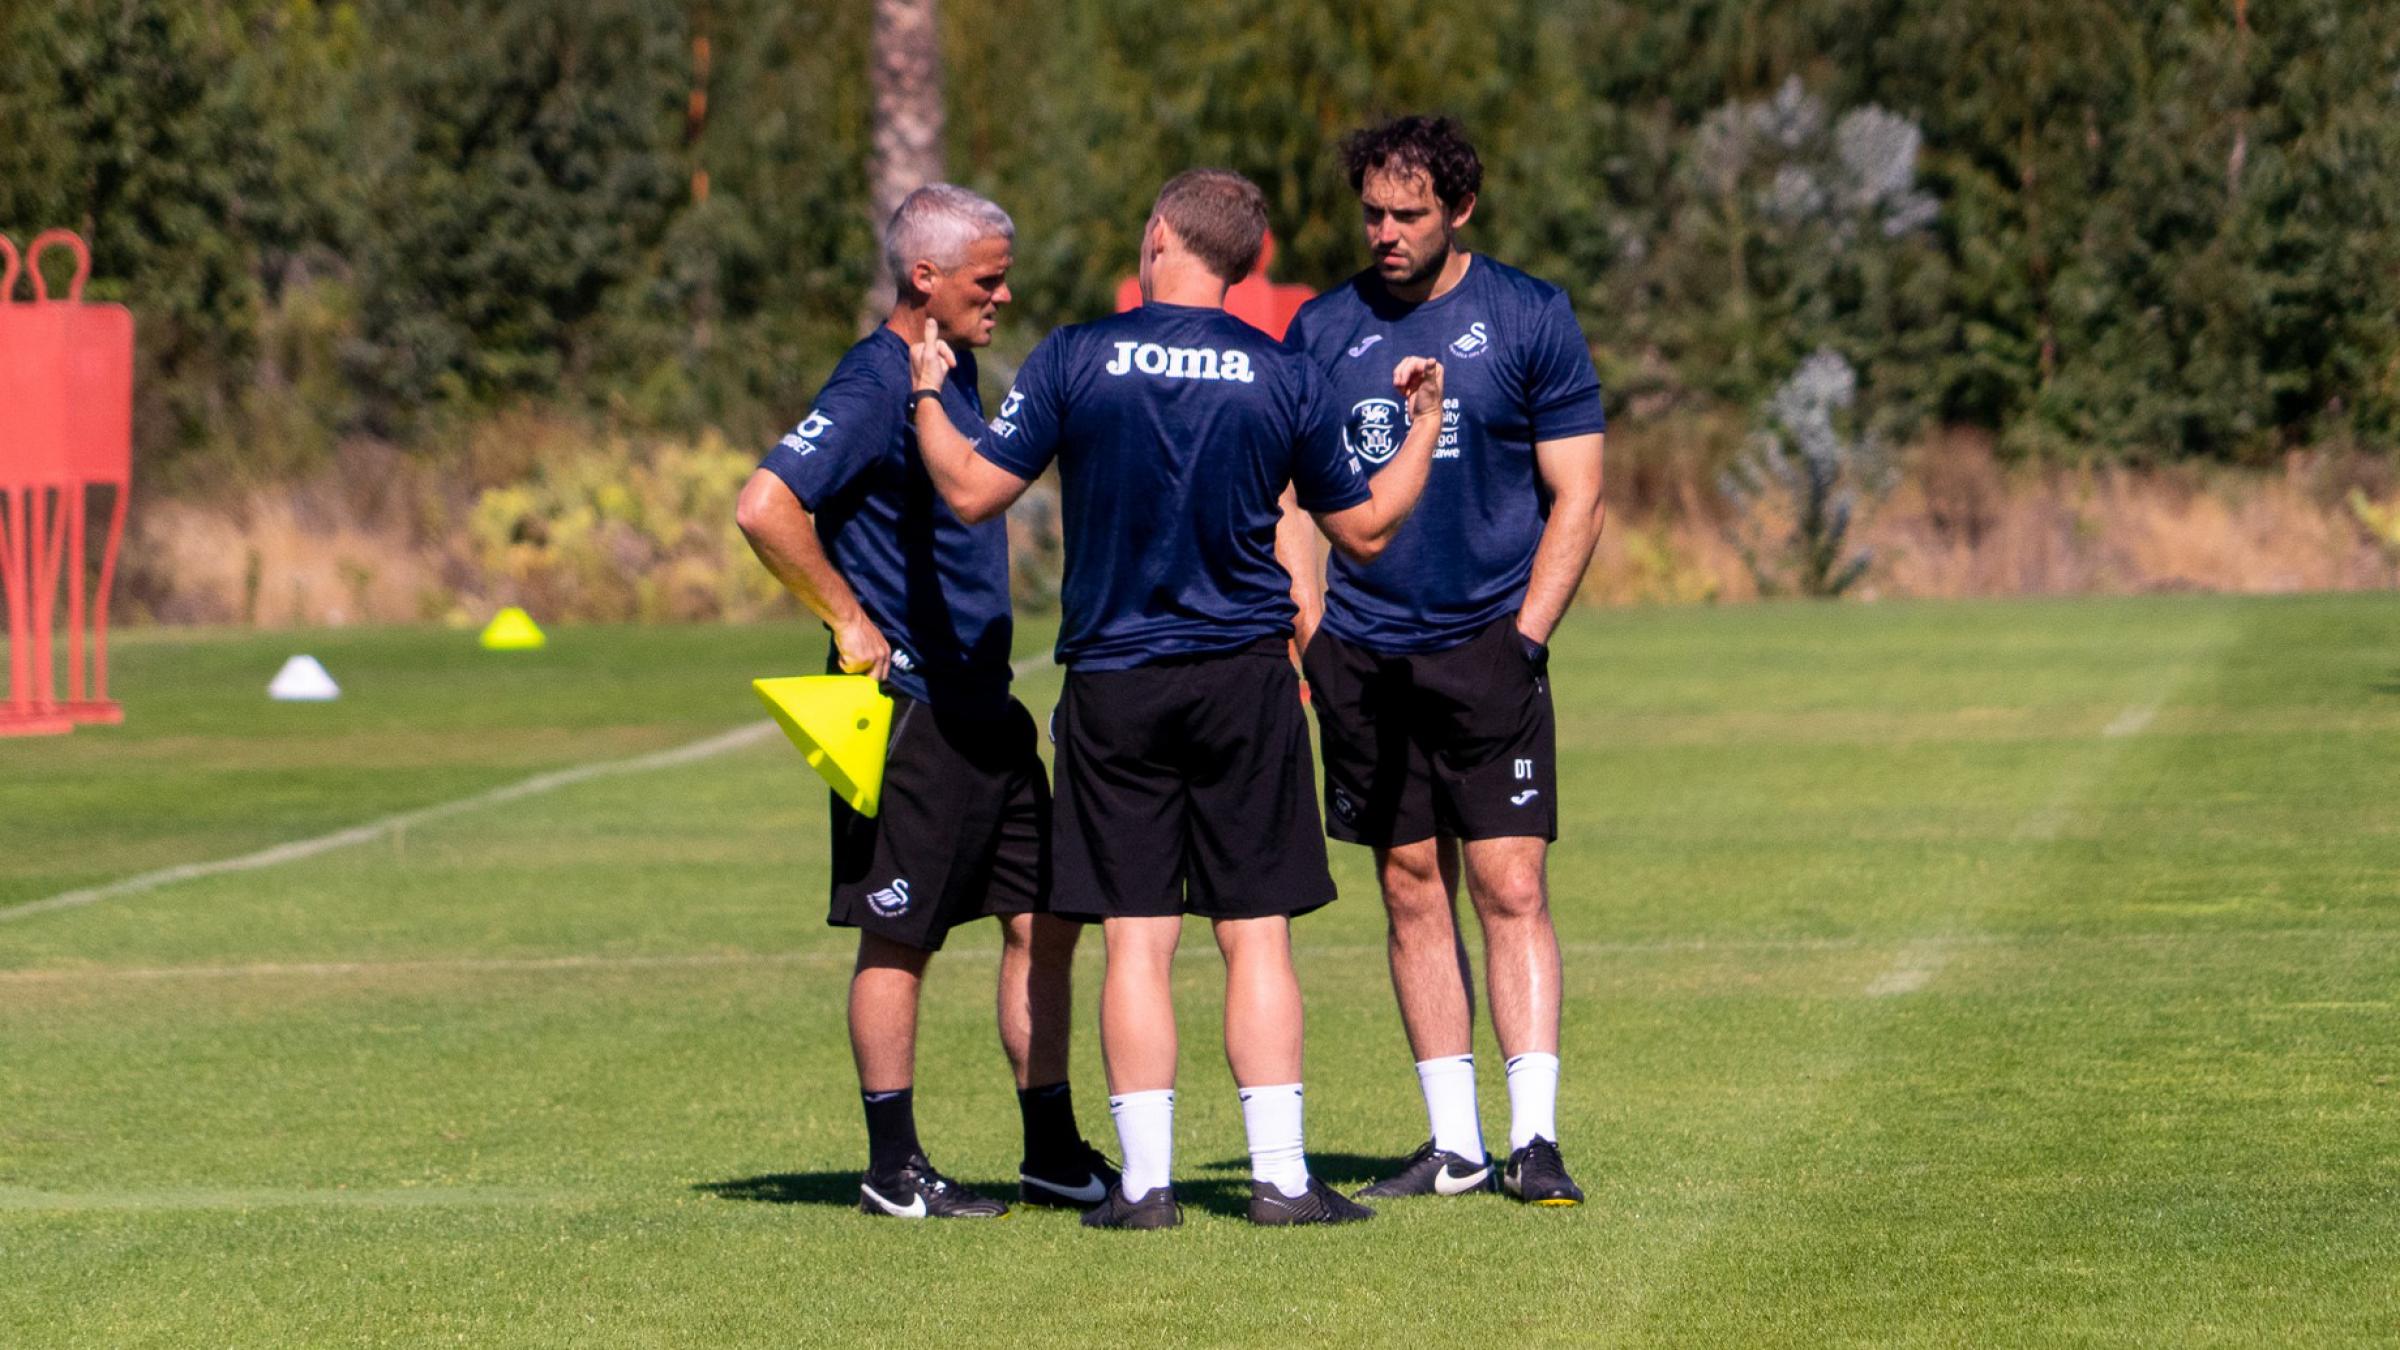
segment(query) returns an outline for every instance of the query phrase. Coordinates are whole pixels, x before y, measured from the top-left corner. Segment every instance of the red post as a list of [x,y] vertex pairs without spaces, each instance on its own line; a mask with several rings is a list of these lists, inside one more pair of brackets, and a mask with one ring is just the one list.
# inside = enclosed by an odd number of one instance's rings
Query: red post
[[[122,710],[106,693],[107,603],[123,533],[130,480],[132,317],[123,307],[81,303],[91,261],[83,241],[65,230],[51,230],[35,238],[21,260],[35,296],[32,304],[15,303],[18,251],[0,238],[6,285],[0,285],[0,517],[0,582],[5,582],[10,644],[9,700],[0,707],[0,735],[54,734],[80,722],[121,722]],[[87,516],[92,495],[103,488],[111,493],[111,523],[98,560],[98,583],[94,590]],[[53,300],[39,262],[50,248],[66,248],[76,261],[65,298]],[[54,633],[63,584],[67,625],[65,698],[59,697]]]
[[[1227,312],[1280,341],[1299,308],[1317,293],[1310,287],[1272,282],[1268,271],[1276,250],[1275,241],[1270,230],[1262,242],[1262,249],[1250,275],[1228,289],[1225,306]],[[1126,312],[1143,304],[1138,275],[1122,278],[1116,296],[1116,312]]]

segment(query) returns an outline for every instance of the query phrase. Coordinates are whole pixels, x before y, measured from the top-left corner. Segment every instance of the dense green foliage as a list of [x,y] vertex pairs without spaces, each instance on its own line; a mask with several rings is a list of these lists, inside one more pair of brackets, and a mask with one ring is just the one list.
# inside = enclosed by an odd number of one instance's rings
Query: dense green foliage
[[[1268,190],[1288,279],[1328,285],[1357,264],[1352,207],[1329,150],[1340,131],[1385,111],[1442,108],[1466,119],[1488,162],[1475,244],[1572,288],[1620,410],[1642,417],[1757,404],[1811,351],[1829,346],[1856,365],[1867,415],[1887,431],[1933,419],[1994,427],[2014,452],[2254,459],[2301,440],[2383,445],[2400,426],[2400,11],[2391,0],[2137,0],[2030,7],[2001,0],[1848,0],[1296,5],[1279,0],[996,0],[944,8],[952,176],[996,194],[1021,222],[1016,311],[1000,355],[1107,306],[1149,196],[1167,173],[1200,161],[1241,168]],[[68,223],[94,236],[100,293],[130,298],[142,317],[144,449],[154,457],[212,439],[274,462],[357,428],[421,440],[453,416],[524,398],[591,407],[630,424],[755,435],[788,418],[851,334],[872,237],[864,214],[869,0],[797,6],[733,0],[0,0],[0,231]]]
[[[1568,1010],[1560,1133],[1591,1204],[1535,1213],[1495,1196],[1394,1202],[1356,1229],[1261,1233],[1237,1218],[1246,1170],[1238,1105],[1217,1044],[1222,971],[1205,931],[1187,931],[1177,979],[1183,1034],[1177,1168],[1190,1222],[1173,1234],[1092,1234],[1061,1213],[922,1227],[854,1212],[863,1138],[841,1015],[854,944],[822,925],[825,794],[780,738],[709,759],[576,782],[285,864],[0,921],[0,1323],[9,1346],[1182,1345],[2317,1345],[2385,1342],[2400,1313],[2392,988],[2400,978],[2400,844],[2388,789],[2400,731],[2388,595],[2297,599],[1653,609],[1578,613],[1555,642],[1562,836],[1551,859]],[[545,652],[491,657],[464,632],[336,630],[306,638],[347,689],[334,705],[271,705],[261,691],[292,637],[149,630],[119,652],[130,723],[53,742],[0,741],[0,912],[70,887],[266,847],[585,763],[691,742],[761,716],[744,677],[805,668],[821,640],[776,627],[557,628]],[[1390,989],[1366,850],[1334,846],[1340,900],[1294,925],[1308,1015],[1308,1145],[1320,1174],[1353,1185],[1419,1140],[1426,1121]],[[1013,1183],[1019,1116],[992,1026],[993,926],[974,925],[932,963],[921,1024],[919,1123],[933,1159],[976,1186]],[[1090,938],[1079,962],[1072,1078],[1086,1132],[1109,1139],[1096,1032],[1100,951]],[[1486,1130],[1505,1129],[1506,1095],[1486,1020],[1478,1044]],[[1061,687],[1042,669],[1019,686],[1038,717]]]

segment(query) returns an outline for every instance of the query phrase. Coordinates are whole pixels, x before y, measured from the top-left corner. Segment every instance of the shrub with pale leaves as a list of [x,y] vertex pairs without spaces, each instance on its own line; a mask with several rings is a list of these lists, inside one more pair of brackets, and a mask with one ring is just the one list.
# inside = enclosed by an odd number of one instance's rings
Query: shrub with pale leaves
[[1839,596],[1856,584],[1871,566],[1871,552],[1848,550],[1858,511],[1887,494],[1894,477],[1895,459],[1880,439],[1852,429],[1859,382],[1850,363],[1831,349],[1819,349],[1782,383],[1764,407],[1761,427],[1718,482],[1735,515],[1727,530],[1763,594],[1794,593],[1811,596]]

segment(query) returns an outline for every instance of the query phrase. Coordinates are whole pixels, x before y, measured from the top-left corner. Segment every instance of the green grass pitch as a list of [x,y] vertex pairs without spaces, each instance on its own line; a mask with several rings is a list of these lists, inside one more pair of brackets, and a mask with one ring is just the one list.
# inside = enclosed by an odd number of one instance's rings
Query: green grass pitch
[[[455,632],[131,636],[117,651],[128,726],[0,747],[0,1345],[1358,1344],[2318,1343],[2400,1336],[2400,600],[2372,597],[1577,612],[1556,641],[1564,831],[1551,874],[1569,985],[1561,1132],[1590,1204],[1542,1212],[1491,1197],[1394,1203],[1352,1230],[1254,1231],[1236,1216],[1246,1173],[1237,1105],[1216,1042],[1218,960],[1195,929],[1178,973],[1185,1043],[1178,1167],[1191,1221],[1172,1234],[1096,1234],[1047,1211],[982,1225],[902,1225],[852,1210],[864,1140],[841,1021],[849,942],[822,926],[824,794],[779,739],[654,772],[595,777],[282,864],[27,914],[10,908],[158,868],[237,855],[575,766],[684,744],[760,718],[746,679],[812,668],[822,641],[808,628],[558,631],[544,653],[486,656]],[[1335,848],[1342,901],[1295,928],[1309,1024],[1309,1143],[1319,1173],[1353,1185],[1421,1140],[1425,1124],[1382,964],[1380,915],[1359,850]],[[1012,1189],[1017,1120],[989,1009],[996,942],[987,924],[935,963],[922,1032],[920,1125],[937,1163],[974,1184]],[[1080,958],[1075,1083],[1086,1132],[1111,1146],[1096,1038],[1097,942]],[[335,705],[274,706],[262,686],[291,650],[314,652],[346,686]],[[1486,1027],[1478,1048],[1487,1131],[1505,1132],[1505,1089]],[[1059,687],[1046,668],[1020,686],[1039,716]]]

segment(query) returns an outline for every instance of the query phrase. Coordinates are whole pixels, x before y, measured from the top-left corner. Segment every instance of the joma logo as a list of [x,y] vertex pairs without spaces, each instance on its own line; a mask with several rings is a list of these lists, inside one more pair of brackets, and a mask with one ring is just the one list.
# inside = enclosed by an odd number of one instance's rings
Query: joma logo
[[1133,371],[1175,379],[1219,380],[1248,383],[1255,379],[1249,354],[1241,350],[1221,351],[1216,349],[1167,347],[1158,344],[1121,341],[1115,344],[1116,354],[1103,368],[1112,376],[1123,376]]

